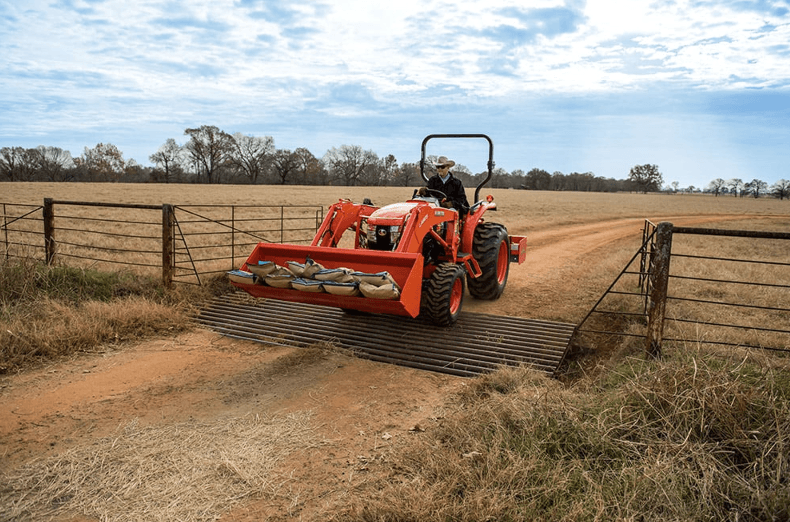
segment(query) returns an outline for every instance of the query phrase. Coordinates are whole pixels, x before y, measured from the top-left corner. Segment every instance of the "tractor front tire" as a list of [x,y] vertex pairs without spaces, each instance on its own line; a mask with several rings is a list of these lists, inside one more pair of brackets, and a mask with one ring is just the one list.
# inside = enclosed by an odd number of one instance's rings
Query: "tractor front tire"
[[509,238],[506,228],[501,224],[485,222],[478,225],[475,230],[473,241],[473,256],[477,262],[482,272],[476,279],[467,274],[467,284],[471,295],[477,299],[496,300],[502,295],[508,278],[510,257],[509,248]]
[[465,289],[464,276],[466,272],[462,266],[451,263],[443,263],[438,266],[426,283],[423,292],[423,304],[422,311],[429,320],[440,326],[450,326],[456,322],[461,311]]

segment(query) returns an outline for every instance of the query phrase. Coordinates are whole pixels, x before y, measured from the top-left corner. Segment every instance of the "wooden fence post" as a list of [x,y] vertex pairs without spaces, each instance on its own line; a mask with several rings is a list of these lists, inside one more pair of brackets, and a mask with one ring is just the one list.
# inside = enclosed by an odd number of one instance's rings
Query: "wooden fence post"
[[646,347],[646,351],[649,356],[656,358],[661,357],[663,334],[670,266],[673,224],[668,222],[662,222],[657,225],[655,235],[655,249],[651,256],[651,265],[650,275],[652,288],[648,305],[648,317]]
[[51,266],[55,258],[56,248],[54,214],[54,204],[52,198],[44,198],[43,215],[44,236],[45,246],[45,260],[47,265]]
[[167,287],[172,286],[174,271],[174,243],[173,239],[174,217],[173,206],[170,204],[162,204],[162,270],[163,284]]
[[7,212],[5,203],[3,203],[3,223],[4,239],[4,243],[5,259],[8,260],[9,258],[9,252],[8,231]]

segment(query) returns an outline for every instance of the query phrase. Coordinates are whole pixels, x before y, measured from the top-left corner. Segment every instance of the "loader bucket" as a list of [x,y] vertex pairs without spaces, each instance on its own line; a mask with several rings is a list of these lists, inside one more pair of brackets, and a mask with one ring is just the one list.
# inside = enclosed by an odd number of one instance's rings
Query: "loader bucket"
[[422,285],[423,265],[423,256],[418,253],[402,253],[382,251],[282,244],[259,243],[250,255],[241,269],[248,270],[248,265],[255,266],[260,261],[270,261],[284,267],[292,260],[303,264],[308,257],[326,268],[348,268],[354,271],[369,273],[388,272],[400,288],[400,297],[396,299],[381,299],[359,296],[347,296],[324,293],[306,292],[290,288],[277,288],[260,284],[232,283],[255,297],[266,298],[322,305],[366,312],[388,314],[415,317],[419,314]]

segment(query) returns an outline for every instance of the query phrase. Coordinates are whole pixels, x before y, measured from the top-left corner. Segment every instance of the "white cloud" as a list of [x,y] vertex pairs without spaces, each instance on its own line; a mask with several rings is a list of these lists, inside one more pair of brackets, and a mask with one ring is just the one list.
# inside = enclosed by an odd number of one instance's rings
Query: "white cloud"
[[[0,137],[39,136],[48,129],[63,129],[79,136],[97,133],[96,141],[110,141],[100,134],[114,128],[139,127],[135,134],[161,141],[145,145],[152,153],[165,138],[179,136],[185,125],[233,123],[283,129],[295,136],[317,134],[334,137],[345,131],[378,140],[404,126],[419,129],[443,125],[498,128],[489,114],[512,114],[530,125],[532,103],[560,96],[610,100],[631,93],[663,95],[666,90],[681,101],[690,93],[761,89],[787,93],[790,83],[790,10],[786,1],[739,2],[692,0],[550,0],[428,1],[373,2],[366,0],[287,1],[239,0],[195,0],[187,2],[135,1],[31,0],[13,3],[0,1]],[[602,122],[594,116],[611,108],[590,105],[579,116],[593,129]],[[655,110],[650,103],[629,109],[634,112]],[[434,110],[462,112],[453,120]],[[506,129],[508,133],[528,133],[525,126]],[[696,99],[685,109],[697,115]],[[375,127],[354,129],[353,124]]]

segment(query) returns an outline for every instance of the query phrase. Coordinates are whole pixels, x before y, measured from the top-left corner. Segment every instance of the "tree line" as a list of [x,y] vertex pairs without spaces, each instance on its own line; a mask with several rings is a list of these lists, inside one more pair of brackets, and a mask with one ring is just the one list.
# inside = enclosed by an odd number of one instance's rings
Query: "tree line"
[[[711,193],[718,197],[720,195],[731,195],[737,197],[752,197],[757,198],[769,195],[781,199],[790,198],[790,181],[782,179],[770,186],[765,182],[758,179],[754,179],[749,182],[744,182],[742,179],[736,178],[725,180],[721,178],[716,178],[707,185],[705,192]],[[698,191],[692,186],[686,191],[693,192]]]
[[[61,148],[42,145],[34,148],[4,147],[0,149],[0,181],[57,181],[191,183],[374,186],[413,186],[421,184],[418,163],[400,162],[391,154],[381,157],[373,151],[354,145],[333,146],[319,158],[306,148],[277,149],[271,136],[256,137],[240,133],[230,134],[214,126],[205,125],[185,130],[186,142],[181,146],[174,138],[167,139],[149,159],[153,166],[142,166],[133,159],[125,160],[122,153],[115,145],[100,143],[91,149],[87,147],[77,158]],[[525,173],[521,168],[511,172],[495,167],[489,186],[493,188],[510,188],[532,190],[607,192],[634,191],[648,192],[661,190],[663,179],[656,165],[636,165],[625,179],[604,178],[590,172],[565,174],[534,168]],[[452,171],[468,186],[476,186],[487,172],[474,173],[464,165],[456,165]]]

